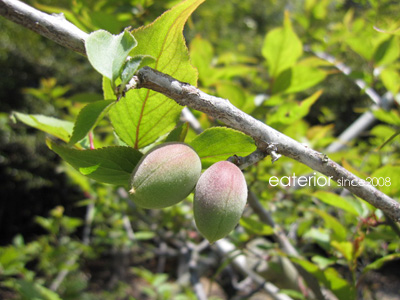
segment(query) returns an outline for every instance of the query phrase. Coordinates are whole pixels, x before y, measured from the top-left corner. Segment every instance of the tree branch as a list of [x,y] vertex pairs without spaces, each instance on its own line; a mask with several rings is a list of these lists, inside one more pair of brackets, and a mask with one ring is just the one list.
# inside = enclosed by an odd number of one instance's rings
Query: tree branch
[[64,14],[56,14],[50,15],[37,10],[24,3],[17,0],[0,0],[0,15],[41,35],[65,47],[86,56],[86,53],[84,43],[88,35],[88,34],[82,31],[74,25],[65,19]]
[[[261,150],[267,150],[271,145],[276,147],[276,152],[296,160],[325,175],[338,182],[347,183],[342,185],[354,194],[365,200],[375,207],[380,209],[395,221],[400,222],[400,204],[376,189],[367,182],[359,178],[322,154],[305,146],[248,115],[234,106],[227,100],[209,95],[190,85],[179,81],[167,75],[147,67],[139,71],[133,79],[136,88],[147,88],[161,93],[174,100],[179,104],[201,111],[250,136],[255,140]],[[85,55],[84,44],[87,34],[77,28],[59,15],[53,16],[38,11],[16,0],[0,0],[0,14],[15,22],[24,26],[74,51]]]
[[388,214],[388,216],[398,222],[400,222],[400,204],[375,188],[367,182],[359,178],[338,164],[331,160],[325,155],[307,147],[261,122],[246,114],[231,104],[228,100],[206,94],[195,87],[177,80],[168,75],[157,71],[148,67],[143,67],[138,73],[133,86],[136,88],[147,88],[161,93],[174,100],[179,104],[185,106],[201,111],[223,122],[227,125],[252,137],[260,147],[258,148],[267,150],[269,146],[274,145],[278,153],[294,159],[327,176],[356,195]]

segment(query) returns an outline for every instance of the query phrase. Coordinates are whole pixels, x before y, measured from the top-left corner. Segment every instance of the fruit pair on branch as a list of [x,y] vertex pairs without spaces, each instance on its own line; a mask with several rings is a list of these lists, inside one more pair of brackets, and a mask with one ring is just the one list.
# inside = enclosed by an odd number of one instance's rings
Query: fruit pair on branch
[[201,234],[211,243],[224,237],[231,232],[238,223],[246,203],[247,197],[247,187],[245,179],[240,169],[234,164],[228,161],[221,161],[214,164],[201,174],[202,167],[200,159],[196,152],[186,144],[180,143],[166,143],[149,151],[141,160],[132,173],[130,195],[137,206],[150,209],[169,207],[182,201],[195,189],[193,206],[196,225]]

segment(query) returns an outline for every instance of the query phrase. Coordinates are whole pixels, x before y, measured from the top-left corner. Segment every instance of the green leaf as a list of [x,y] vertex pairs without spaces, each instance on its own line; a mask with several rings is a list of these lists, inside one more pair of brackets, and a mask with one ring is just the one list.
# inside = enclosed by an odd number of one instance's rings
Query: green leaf
[[291,102],[287,102],[280,105],[277,111],[273,114],[267,119],[268,124],[272,124],[276,123],[281,124],[291,124],[296,121],[301,119],[308,114],[311,107],[318,99],[322,93],[322,90],[316,92],[312,95],[306,99],[300,102],[295,103]]
[[347,231],[345,227],[334,217],[324,211],[314,208],[310,208],[310,211],[312,211],[316,213],[321,217],[323,218],[325,223],[326,227],[332,230],[333,234],[333,238],[339,241],[341,241],[345,240],[347,235]]
[[398,196],[400,192],[400,166],[387,165],[380,168],[371,174],[371,175],[367,180],[379,190],[386,194],[390,196]]
[[132,58],[125,64],[121,73],[121,85],[125,86],[130,80],[137,70],[144,66],[149,64],[155,60],[153,57],[144,55],[138,55]]
[[235,155],[242,156],[246,156],[256,150],[256,147],[252,138],[238,131],[223,127],[215,127],[206,130],[202,133],[192,140],[190,144],[198,154],[201,159],[203,168],[206,168],[218,161],[225,160],[231,156]]
[[398,131],[389,137],[383,144],[379,146],[377,150],[380,150],[392,141],[396,136],[400,134],[400,130],[398,130]]
[[374,55],[374,59],[375,63],[377,66],[388,65],[396,61],[399,56],[400,52],[399,44],[397,39],[393,36],[392,36],[386,40],[382,41],[376,49]]
[[373,113],[376,118],[385,123],[397,126],[400,126],[400,114],[394,109],[387,111],[383,109],[377,109],[379,110],[374,110]]
[[334,294],[339,298],[337,299],[347,299],[352,300],[356,299],[356,291],[354,287],[348,283],[348,281],[340,277],[339,273],[333,268],[328,268],[328,269],[324,271],[324,277],[327,283],[327,287],[332,290]]
[[48,232],[53,233],[58,229],[54,228],[56,227],[53,222],[49,219],[47,219],[41,216],[36,216],[35,218],[35,222],[40,225],[40,226],[48,231]]
[[246,102],[246,95],[243,89],[239,85],[234,83],[235,82],[225,82],[217,84],[217,90],[218,96],[229,100],[232,104],[240,109],[241,109]]
[[284,294],[287,295],[293,299],[302,300],[307,300],[307,299],[301,292],[294,290],[284,289],[280,289],[279,292],[280,294]]
[[253,234],[262,235],[271,235],[275,232],[274,231],[272,227],[261,222],[247,217],[242,217],[240,220],[240,225],[242,226],[248,231]]
[[[87,12],[87,16],[89,20],[87,20],[88,23],[95,27],[95,29],[103,29],[108,31],[112,33],[118,33],[124,25],[120,21],[119,15],[117,14],[110,14],[109,12],[103,11],[94,11],[92,10]],[[81,15],[83,15],[82,12]]]
[[[157,59],[149,66],[157,70],[170,75],[181,81],[196,85],[197,79],[197,73],[194,67],[190,64],[189,57],[182,31],[187,19],[191,14],[204,0],[188,0],[180,3],[165,13],[148,26],[138,28],[132,32],[138,42],[138,46],[131,52],[129,56],[142,55],[148,55]],[[150,90],[142,89],[129,91],[110,111],[110,118],[116,133],[125,143],[137,149],[142,148],[152,143],[158,138],[174,128],[178,119],[182,107],[170,99],[163,95]],[[107,100],[110,88],[105,85],[105,95]]]
[[289,257],[291,261],[299,265],[307,271],[313,275],[329,289],[340,299],[348,299],[350,300],[355,299],[355,289],[351,286],[350,286],[348,282],[342,278],[340,276],[335,269],[329,268],[324,271],[320,270],[318,266],[302,258]]
[[92,150],[79,150],[59,145],[51,141],[47,141],[49,148],[55,152],[64,160],[84,175],[99,182],[117,185],[127,186],[132,172],[142,156],[140,152],[130,147],[116,146]]
[[23,300],[33,299],[42,300],[61,300],[61,299],[58,294],[48,289],[43,286],[36,283],[30,282],[26,280],[22,279],[19,279],[14,281],[15,285],[15,287],[14,287],[19,293]]
[[108,78],[113,82],[117,79],[130,52],[137,44],[135,39],[129,31],[125,30],[118,35],[114,35],[104,30],[97,30],[99,31],[92,32],[85,41],[86,52],[90,63],[99,73]]
[[196,67],[199,73],[199,78],[203,83],[208,81],[209,77],[213,75],[212,73],[211,64],[214,55],[214,51],[211,43],[197,35],[190,43],[190,56],[192,64]]
[[103,95],[95,93],[77,93],[79,94],[75,94],[71,97],[67,99],[73,102],[84,103],[88,103],[98,101],[103,98]]
[[396,254],[391,254],[380,258],[364,267],[363,271],[362,269],[362,274],[364,274],[371,270],[375,270],[379,269],[387,262],[400,258],[400,253],[394,253]]
[[336,262],[336,258],[332,257],[333,258],[328,258],[323,256],[317,255],[316,255],[311,258],[311,259],[313,262],[319,266],[319,268],[324,269],[331,265],[332,265]]
[[339,251],[348,262],[351,262],[353,259],[353,245],[351,242],[345,241],[337,242],[339,241],[332,241],[331,244],[335,249]]
[[272,91],[274,94],[279,93],[293,93],[305,90],[309,88],[314,86],[325,79],[326,75],[326,72],[314,67],[310,67],[298,65],[291,68],[287,69],[280,73],[274,83]]
[[303,238],[308,239],[306,240],[310,239],[315,243],[319,245],[319,246],[327,251],[329,251],[331,247],[330,244],[331,234],[330,230],[323,228],[311,228],[306,232],[304,233]]
[[139,231],[135,233],[135,240],[149,240],[153,238],[154,238],[155,234],[155,232],[151,231]]
[[313,196],[317,198],[323,202],[327,204],[344,210],[354,215],[358,216],[359,214],[357,209],[353,206],[351,202],[348,202],[340,196],[336,194],[330,192],[322,191],[318,191],[314,193],[313,192]]
[[189,125],[187,122],[178,126],[172,131],[170,132],[165,141],[166,142],[184,142],[189,129]]
[[376,32],[370,24],[364,20],[359,18],[352,23],[352,27],[349,32],[348,36],[343,39],[346,44],[355,52],[367,60],[370,61],[373,57],[377,46],[380,41],[376,39]]
[[273,30],[268,33],[265,39],[262,50],[262,54],[266,59],[268,63],[270,76],[275,78],[283,71],[293,66],[302,54],[302,43],[296,34],[293,30],[288,13],[286,11],[285,15],[284,26]]
[[394,68],[388,67],[384,69],[383,69],[379,75],[386,89],[388,90],[395,95],[399,92],[400,88],[400,75],[398,71]]
[[72,122],[62,120],[42,115],[23,114],[23,113],[14,112],[13,115],[15,118],[27,125],[33,127],[56,137],[66,142],[69,140],[73,130],[73,126],[74,126]]
[[73,131],[73,133],[68,144],[73,145],[83,139],[95,126],[104,115],[107,110],[115,101],[113,100],[102,100],[100,101],[93,102],[87,105],[82,109],[77,117]]

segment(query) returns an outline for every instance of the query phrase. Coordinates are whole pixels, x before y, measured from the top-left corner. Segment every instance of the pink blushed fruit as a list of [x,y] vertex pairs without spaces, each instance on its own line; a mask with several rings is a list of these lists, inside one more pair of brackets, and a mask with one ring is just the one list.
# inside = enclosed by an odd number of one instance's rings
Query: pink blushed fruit
[[134,170],[132,174],[130,196],[137,206],[150,209],[155,208],[163,208],[171,206],[178,203],[187,197],[194,188],[200,176],[202,167],[200,159],[196,152],[189,146],[183,143],[166,143],[152,149],[143,157]]
[[198,181],[195,189],[194,202],[194,216],[197,228],[202,235],[211,243],[224,237],[232,231],[238,223],[245,207],[248,192],[246,182],[244,176],[239,168],[231,162],[226,161],[222,161],[214,164],[203,173]]

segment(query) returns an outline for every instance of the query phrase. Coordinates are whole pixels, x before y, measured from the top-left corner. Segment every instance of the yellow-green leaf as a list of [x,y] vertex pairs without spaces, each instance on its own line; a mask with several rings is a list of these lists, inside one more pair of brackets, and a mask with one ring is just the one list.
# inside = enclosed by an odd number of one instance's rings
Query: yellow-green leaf
[[52,117],[42,115],[26,114],[15,112],[14,111],[13,115],[16,119],[24,123],[29,126],[33,127],[40,130],[52,135],[66,142],[69,141],[70,137],[72,133],[74,124],[71,122],[62,120]]
[[266,36],[262,50],[263,56],[267,59],[270,75],[275,78],[283,71],[293,66],[302,54],[302,43],[294,31],[291,24],[289,15],[286,11],[284,25],[282,28],[278,28],[271,31]]
[[[148,55],[154,57],[155,61],[149,66],[157,70],[170,75],[179,80],[195,85],[197,81],[197,71],[190,63],[189,56],[183,34],[183,28],[188,18],[192,13],[204,0],[188,0],[180,3],[165,13],[149,25],[132,31],[133,35],[139,44],[131,51],[130,56],[141,55]],[[131,91],[115,105],[110,109],[110,119],[117,134],[125,143],[137,149],[141,148],[153,142],[158,138],[174,128],[178,119],[182,107],[170,99],[156,92],[144,89]]]
[[327,204],[344,210],[354,215],[359,215],[357,209],[353,207],[351,202],[347,202],[344,198],[336,194],[330,192],[324,191],[318,191],[313,194],[313,196],[314,196],[323,202]]

